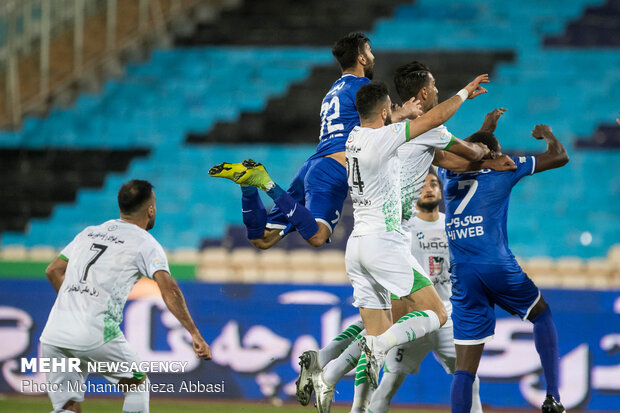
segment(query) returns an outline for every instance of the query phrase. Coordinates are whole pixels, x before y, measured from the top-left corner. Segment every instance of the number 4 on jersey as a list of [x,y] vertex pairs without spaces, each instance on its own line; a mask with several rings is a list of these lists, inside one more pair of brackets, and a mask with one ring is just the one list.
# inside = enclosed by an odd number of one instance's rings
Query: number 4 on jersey
[[363,194],[364,183],[361,178],[361,175],[359,169],[359,163],[357,157],[352,157],[352,161],[353,165],[351,166],[347,157],[346,161],[347,165],[347,170],[348,178],[351,177],[351,181],[350,186],[357,189],[359,196]]

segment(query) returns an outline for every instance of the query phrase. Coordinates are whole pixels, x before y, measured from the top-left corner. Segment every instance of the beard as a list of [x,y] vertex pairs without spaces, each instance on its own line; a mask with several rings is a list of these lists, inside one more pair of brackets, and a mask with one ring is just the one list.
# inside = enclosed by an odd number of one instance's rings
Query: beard
[[427,212],[431,212],[439,205],[440,201],[438,198],[437,200],[433,201],[426,202],[422,201],[423,200],[418,201],[417,205],[422,211]]
[[374,66],[370,66],[368,67],[364,67],[364,76],[368,78],[370,80],[372,80],[374,75]]
[[388,114],[384,122],[384,126],[390,125],[392,122],[391,116],[392,115]]
[[147,231],[151,230],[154,226],[155,222],[155,217],[153,217],[153,218],[149,220],[146,227],[146,231]]

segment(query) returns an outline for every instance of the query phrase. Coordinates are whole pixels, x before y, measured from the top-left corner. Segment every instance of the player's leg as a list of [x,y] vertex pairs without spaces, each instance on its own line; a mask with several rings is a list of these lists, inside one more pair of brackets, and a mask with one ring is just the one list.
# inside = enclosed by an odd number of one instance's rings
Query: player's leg
[[356,367],[354,385],[354,393],[353,402],[349,413],[365,413],[374,392],[374,388],[369,382],[366,371],[366,355],[362,353]]
[[559,386],[559,355],[557,331],[553,320],[551,310],[541,295],[540,298],[531,311],[527,318],[534,326],[534,339],[536,348],[540,358],[547,387],[547,396],[543,404],[542,411],[546,413],[559,413],[565,410],[560,403]]
[[308,161],[309,165],[307,173],[304,178],[305,198],[305,206],[311,212],[318,224],[319,229],[312,237],[308,238],[304,237],[311,246],[318,247],[327,242],[340,219],[344,201],[347,195],[348,190],[348,186],[345,167],[333,158],[325,157],[320,158]]
[[409,304],[418,303],[423,306],[433,302],[440,303],[433,307],[422,307],[426,311],[417,311],[411,312],[400,318],[395,324],[373,332],[364,318],[364,323],[367,330],[367,337],[360,342],[368,360],[368,376],[371,383],[377,386],[378,374],[386,354],[392,347],[409,342],[439,328],[448,319],[445,309],[432,285],[431,281],[423,274],[423,270],[410,253],[409,244],[404,236],[396,231],[364,237],[360,237],[363,243],[362,265],[372,276],[374,282],[398,297],[405,297]]
[[452,312],[453,329],[456,357],[454,376],[451,388],[451,403],[452,413],[470,413],[472,406],[472,397],[475,378],[484,345],[493,338],[495,325],[495,312],[493,306],[489,301],[489,292],[486,286],[485,270],[479,265],[471,265],[455,264],[452,268],[452,295],[450,299],[453,307]]
[[369,411],[376,413],[382,413],[388,411],[391,400],[408,374],[418,374],[422,362],[433,348],[433,337],[436,331],[419,339],[409,343],[392,348],[388,353],[386,357],[383,375],[378,388],[374,393],[370,402]]
[[[118,372],[109,372],[103,375],[110,383],[117,384],[123,391],[124,397],[123,412],[148,413],[150,396],[149,389],[149,379],[145,373],[136,371],[128,372],[120,371]],[[122,335],[96,348],[88,353],[91,360],[95,362],[108,362],[133,363],[140,364],[140,359],[135,351]]]
[[454,375],[451,388],[451,413],[470,413],[472,410],[472,398],[477,371],[484,347],[484,343],[479,344],[474,344],[470,345],[456,344],[456,363]]
[[313,390],[311,378],[313,373],[324,368],[330,361],[336,358],[344,352],[360,333],[363,328],[363,323],[361,320],[349,326],[329,343],[328,345],[318,351],[310,350],[304,352],[300,357],[300,373],[296,383],[296,393],[298,401],[304,406],[308,404]]
[[[448,322],[440,329],[432,334],[433,338],[433,350],[435,358],[442,366],[447,373],[453,375],[456,369],[456,351],[454,341],[452,320],[448,320]],[[472,396],[471,413],[482,413],[482,407],[479,393],[480,381],[477,375],[476,376],[472,388]]]
[[551,311],[533,282],[522,270],[517,263],[512,265],[491,267],[496,276],[505,282],[501,283],[497,281],[490,285],[495,291],[497,304],[509,312],[517,315],[523,319],[531,321],[534,325],[534,339],[536,348],[540,357],[547,388],[547,397],[543,406],[543,412],[561,412],[565,410],[560,403],[560,397],[558,389],[559,371],[559,356],[557,332],[552,318]]
[[[80,372],[71,371],[65,372],[57,372],[55,371],[46,373],[46,381],[54,391],[49,390],[48,395],[54,408],[53,413],[74,412],[81,413],[81,404],[84,400],[84,393],[79,391],[85,383],[87,376],[87,365],[85,361],[80,364]],[[65,349],[50,345],[41,343],[41,353],[43,358],[56,359],[64,359],[74,357],[78,357],[69,349]]]
[[[263,190],[273,199],[276,205],[284,214],[287,219],[305,239],[309,239],[316,234],[319,228],[311,213],[298,201],[285,191],[270,178],[264,166],[250,159],[238,164],[225,163],[212,167],[209,172],[210,176],[226,178],[232,180],[239,185],[253,187]],[[260,238],[256,238],[253,244],[258,248],[265,249],[275,244],[279,239],[279,232],[268,231]],[[259,221],[262,222],[262,212],[246,219],[252,226],[252,237],[260,235],[260,228]],[[248,205],[248,211],[254,211],[253,207],[260,206],[257,200],[259,194],[245,189],[244,196],[252,201]]]

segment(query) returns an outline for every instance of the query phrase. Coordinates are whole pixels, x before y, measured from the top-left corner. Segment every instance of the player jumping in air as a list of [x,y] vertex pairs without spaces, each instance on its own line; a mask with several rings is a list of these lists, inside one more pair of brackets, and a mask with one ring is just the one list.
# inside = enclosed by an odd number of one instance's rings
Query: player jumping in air
[[[534,156],[513,157],[517,167],[516,171],[502,172],[483,170],[458,174],[441,169],[446,207],[446,229],[449,241],[453,284],[451,301],[453,306],[454,335],[456,347],[456,367],[451,392],[451,403],[452,413],[468,413],[471,407],[472,386],[485,344],[493,338],[495,325],[495,315],[494,308],[496,304],[507,311],[533,323],[535,346],[540,357],[547,388],[547,396],[542,406],[542,413],[564,413],[558,389],[559,358],[557,333],[549,307],[532,281],[522,270],[509,248],[506,227],[509,198],[513,186],[523,177],[565,165],[569,159],[564,147],[553,134],[551,128],[545,125],[537,125],[532,132],[532,136],[547,143],[547,152]],[[480,132],[471,136],[468,140],[483,143],[496,153],[500,153],[501,147],[497,139],[492,133]]]
[[[320,141],[316,151],[301,167],[286,191],[273,182],[262,165],[249,160],[237,164],[223,163],[210,169],[210,176],[227,178],[241,185],[243,221],[247,229],[247,237],[256,248],[265,249],[272,247],[290,231],[295,229],[311,246],[320,247],[327,241],[339,220],[347,190],[344,144],[349,132],[360,123],[355,104],[355,95],[360,87],[369,83],[373,76],[374,60],[369,39],[362,33],[352,33],[334,43],[332,53],[338,61],[343,74],[332,86],[324,98],[321,107],[321,120]],[[268,215],[260,198],[257,188],[263,190],[274,200],[275,205]]]
[[[140,363],[139,357],[126,340],[119,327],[127,297],[135,283],[142,277],[154,279],[160,290],[166,306],[190,334],[193,341],[193,348],[197,358],[211,359],[210,348],[193,322],[182,293],[170,273],[166,256],[160,244],[147,232],[154,226],[156,215],[156,199],[150,183],[142,180],[132,180],[122,186],[118,194],[118,200],[121,217],[83,230],[74,239],[47,268],[46,275],[58,294],[40,339],[42,357],[55,359],[76,358],[81,359],[80,372],[56,372],[46,373],[46,382],[56,384],[61,391],[48,391],[54,409],[53,413],[70,412],[80,412],[84,394],[82,388],[88,376],[87,362],[111,362]],[[110,372],[103,375],[109,382],[127,386],[122,412],[148,413],[149,409],[148,378],[144,372]]]

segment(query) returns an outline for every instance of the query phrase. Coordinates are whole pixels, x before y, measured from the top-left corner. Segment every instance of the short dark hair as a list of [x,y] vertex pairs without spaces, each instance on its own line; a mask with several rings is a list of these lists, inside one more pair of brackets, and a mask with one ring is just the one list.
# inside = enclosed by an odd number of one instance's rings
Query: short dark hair
[[378,81],[374,81],[363,86],[359,89],[356,95],[356,104],[357,110],[361,119],[367,119],[375,110],[378,104],[389,96],[387,86],[385,83]]
[[143,180],[132,180],[122,185],[118,193],[118,201],[120,212],[124,214],[130,214],[139,210],[145,203],[151,199],[153,190],[153,186],[150,182]]
[[498,140],[493,133],[489,132],[479,131],[466,138],[465,140],[472,143],[477,143],[479,142],[485,144],[491,151],[495,152],[499,152],[499,144]]
[[332,54],[337,60],[340,66],[343,71],[353,67],[357,61],[357,57],[364,52],[364,47],[366,43],[370,43],[369,39],[363,32],[352,32],[335,42],[332,48]]
[[405,102],[416,96],[421,89],[429,84],[430,80],[430,69],[425,65],[417,61],[414,61],[397,68],[393,79],[398,94],[402,101]]

